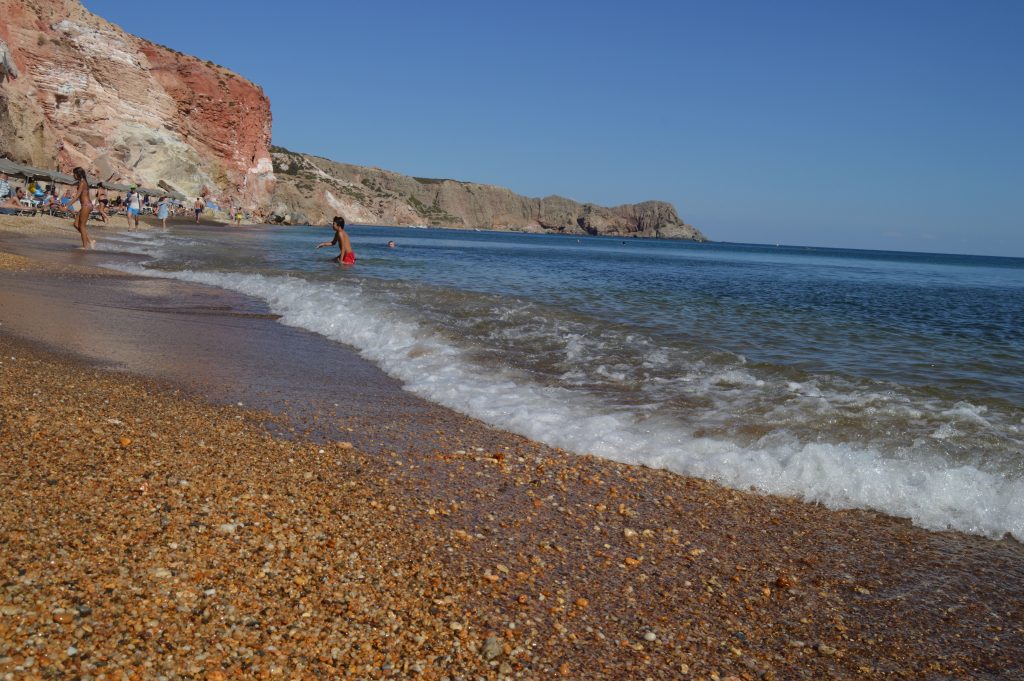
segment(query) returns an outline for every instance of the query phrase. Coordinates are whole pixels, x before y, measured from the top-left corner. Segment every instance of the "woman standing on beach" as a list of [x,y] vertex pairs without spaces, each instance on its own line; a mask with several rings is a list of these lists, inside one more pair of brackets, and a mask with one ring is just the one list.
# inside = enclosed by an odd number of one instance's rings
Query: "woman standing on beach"
[[90,238],[87,231],[87,222],[91,212],[93,204],[90,198],[90,191],[86,173],[82,167],[75,167],[72,174],[77,181],[77,187],[76,194],[72,202],[76,200],[80,203],[80,209],[75,219],[75,227],[79,231],[84,249],[88,249],[95,246],[95,241]]
[[102,182],[99,182],[95,194],[97,211],[102,222],[107,223],[107,218],[106,207],[108,203],[106,188],[104,186]]
[[162,220],[163,229],[167,230],[167,222],[169,211],[169,198],[165,196],[160,198],[158,205],[158,219]]

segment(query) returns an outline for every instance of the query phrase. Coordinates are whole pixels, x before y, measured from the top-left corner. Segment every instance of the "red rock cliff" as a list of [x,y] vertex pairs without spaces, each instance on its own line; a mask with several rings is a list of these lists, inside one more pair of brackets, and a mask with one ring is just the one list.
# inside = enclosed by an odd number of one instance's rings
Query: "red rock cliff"
[[269,101],[258,86],[223,68],[145,41],[88,12],[77,0],[0,0],[0,154],[30,164],[67,171],[80,164],[98,179],[155,186],[161,181],[191,197],[207,188],[230,201],[240,201],[250,209],[268,204],[274,180],[269,151],[271,120]]

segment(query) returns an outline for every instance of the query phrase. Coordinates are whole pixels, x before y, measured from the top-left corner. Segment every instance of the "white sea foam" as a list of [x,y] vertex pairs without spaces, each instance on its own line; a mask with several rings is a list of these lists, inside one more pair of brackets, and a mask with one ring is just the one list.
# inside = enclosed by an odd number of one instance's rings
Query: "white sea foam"
[[963,401],[957,403],[954,408],[942,412],[943,416],[959,421],[966,422],[973,422],[979,425],[986,426],[990,425],[989,421],[983,416],[989,410],[983,406],[977,406]]
[[154,256],[159,255],[160,249],[158,245],[150,239],[143,239],[133,238],[133,234],[115,234],[101,240],[98,244],[99,250],[137,255]]
[[823,395],[819,388],[815,385],[796,382],[787,382],[787,388],[795,394],[807,397],[822,397]]
[[[1024,480],[988,472],[971,465],[955,465],[936,456],[886,456],[870,446],[802,442],[779,431],[746,448],[725,438],[697,437],[682,424],[662,414],[638,419],[639,408],[615,408],[592,395],[560,385],[540,385],[514,370],[478,366],[468,356],[467,350],[445,339],[415,319],[370,298],[359,284],[310,282],[299,278],[211,272],[162,272],[121,264],[121,268],[152,276],[169,277],[225,288],[264,300],[283,323],[312,331],[355,347],[416,394],[508,430],[559,447],[714,480],[731,487],[800,497],[836,508],[869,508],[912,519],[917,524],[930,529],[953,529],[996,537],[1009,533],[1024,541]],[[703,385],[760,386],[764,384],[741,367],[705,375]],[[831,408],[816,387],[791,384],[787,387],[820,408]],[[978,411],[960,403],[955,409],[958,418],[980,418]],[[568,339],[569,354],[579,354],[584,338]],[[872,399],[888,405],[893,401],[880,394]]]
[[760,387],[764,385],[764,381],[753,376],[745,370],[735,369],[729,369],[708,377],[708,384],[714,384],[722,386],[730,386],[734,387],[753,386]]

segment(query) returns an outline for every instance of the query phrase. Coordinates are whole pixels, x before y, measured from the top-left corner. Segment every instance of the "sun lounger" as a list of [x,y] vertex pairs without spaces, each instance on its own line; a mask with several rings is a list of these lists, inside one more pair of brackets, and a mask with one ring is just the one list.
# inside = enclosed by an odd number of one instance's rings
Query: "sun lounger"
[[70,218],[74,217],[75,213],[66,209],[57,206],[51,205],[46,211],[52,216],[62,218]]
[[0,214],[6,215],[25,216],[36,216],[37,210],[33,208],[22,208],[0,207]]

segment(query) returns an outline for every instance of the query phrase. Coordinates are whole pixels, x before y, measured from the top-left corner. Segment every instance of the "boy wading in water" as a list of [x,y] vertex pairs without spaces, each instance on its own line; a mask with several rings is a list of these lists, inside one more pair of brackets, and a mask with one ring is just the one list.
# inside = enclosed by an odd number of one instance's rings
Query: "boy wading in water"
[[79,232],[81,237],[83,249],[88,249],[95,246],[95,241],[90,238],[87,229],[87,222],[91,212],[93,204],[90,198],[90,191],[86,173],[83,168],[77,167],[72,171],[77,183],[76,193],[71,203],[77,200],[80,204],[80,209],[75,218],[75,227]]
[[332,241],[324,242],[316,246],[316,249],[327,247],[337,244],[339,245],[340,253],[334,260],[342,264],[351,265],[355,263],[355,254],[345,229],[345,218],[338,216],[333,219],[332,227],[334,231],[334,236]]

